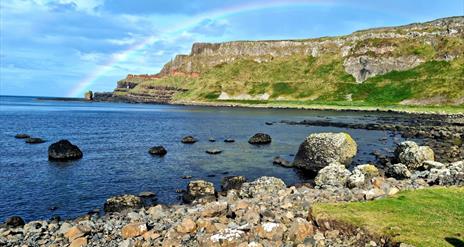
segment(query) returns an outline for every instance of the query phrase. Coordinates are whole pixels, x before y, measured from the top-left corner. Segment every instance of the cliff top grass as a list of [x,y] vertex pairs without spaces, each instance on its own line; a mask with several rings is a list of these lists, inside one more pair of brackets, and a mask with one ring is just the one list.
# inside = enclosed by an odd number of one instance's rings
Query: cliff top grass
[[401,242],[418,246],[462,246],[464,243],[464,187],[440,187],[409,191],[403,191],[392,197],[372,201],[362,202],[320,204],[314,205],[312,209],[313,216],[318,220],[333,220],[353,225],[357,227],[361,227],[376,235],[389,236],[395,241]]

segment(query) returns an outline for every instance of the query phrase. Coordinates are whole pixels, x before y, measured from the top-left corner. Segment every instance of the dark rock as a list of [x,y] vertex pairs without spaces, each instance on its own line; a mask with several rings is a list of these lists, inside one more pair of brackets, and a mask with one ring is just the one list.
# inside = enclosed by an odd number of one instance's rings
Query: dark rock
[[215,142],[217,140],[213,138],[209,138],[209,142]]
[[57,223],[61,221],[61,217],[58,215],[53,215],[50,219],[51,222]]
[[265,122],[266,125],[273,125],[273,123],[271,122]]
[[167,150],[162,146],[155,146],[149,149],[149,153],[152,155],[163,156],[167,154]]
[[56,161],[66,161],[79,159],[83,157],[83,153],[82,152],[78,147],[67,140],[61,140],[58,142],[54,143],[49,146],[48,151],[49,160]]
[[50,211],[54,211],[58,209],[58,207],[56,206],[52,206],[48,208]]
[[23,219],[21,217],[17,216],[13,216],[9,218],[5,221],[5,224],[10,227],[17,227],[25,225],[25,223]]
[[272,139],[270,135],[263,133],[257,133],[248,140],[248,143],[258,145],[263,144],[267,144],[271,143]]
[[180,178],[184,179],[190,179],[193,177],[190,175],[185,175]]
[[107,212],[120,212],[131,209],[138,209],[142,207],[143,203],[140,197],[134,195],[130,195],[126,194],[128,195],[123,195],[112,197],[107,199],[104,205],[104,211]]
[[15,137],[15,138],[20,139],[24,139],[29,138],[31,137],[27,134],[21,133],[20,134],[16,134]]
[[209,175],[206,176],[208,177],[213,177],[217,176],[213,174],[209,174]]
[[198,141],[197,140],[197,139],[192,136],[186,136],[182,138],[181,142],[185,144],[192,144]]
[[288,161],[284,159],[279,156],[278,156],[273,159],[273,164],[278,165],[285,167],[293,167],[291,163]]
[[211,154],[215,155],[213,154],[218,154],[222,153],[222,150],[216,149],[210,149],[206,150],[206,153]]
[[40,138],[27,138],[25,141],[26,143],[31,144],[38,144],[43,143],[46,141]]
[[221,181],[221,187],[222,191],[225,191],[233,189],[240,189],[243,183],[244,183],[247,181],[245,177],[243,176],[226,176],[228,177],[224,177]]
[[231,143],[235,142],[235,140],[230,138],[228,138],[223,141],[227,143]]
[[142,198],[152,198],[156,196],[156,193],[147,191],[148,192],[140,192],[138,196]]

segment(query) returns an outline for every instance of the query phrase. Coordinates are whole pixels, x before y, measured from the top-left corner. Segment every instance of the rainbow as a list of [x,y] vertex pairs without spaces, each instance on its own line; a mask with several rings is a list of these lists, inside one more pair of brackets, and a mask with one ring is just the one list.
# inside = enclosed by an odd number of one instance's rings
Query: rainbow
[[[267,0],[264,2],[260,1],[237,5],[205,12],[188,19],[174,26],[172,26],[165,32],[165,36],[174,36],[190,29],[197,25],[202,21],[206,19],[217,20],[225,18],[230,16],[249,12],[266,10],[267,9],[274,9],[294,7],[311,7],[325,5],[323,6],[331,5],[334,1],[326,0]],[[72,88],[67,95],[67,97],[81,97],[85,91],[90,89],[93,84],[102,76],[112,69],[119,62],[125,61],[127,59],[138,51],[145,48],[148,45],[152,44],[158,40],[158,38],[154,36],[150,36],[134,44],[123,51],[115,54],[103,64],[99,66],[93,71],[87,75]]]

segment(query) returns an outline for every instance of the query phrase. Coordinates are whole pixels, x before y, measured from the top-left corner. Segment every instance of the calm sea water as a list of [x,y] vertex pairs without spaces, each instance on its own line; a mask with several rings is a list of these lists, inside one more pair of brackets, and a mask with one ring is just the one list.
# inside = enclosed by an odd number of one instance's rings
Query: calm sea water
[[[345,131],[351,134],[358,144],[358,154],[354,163],[374,161],[371,151],[377,149],[387,153],[394,147],[393,137],[388,132],[320,127],[294,126],[277,123],[270,126],[264,122],[287,120],[320,119],[330,119],[338,121],[375,121],[385,114],[348,113],[299,110],[282,110],[153,105],[77,102],[43,101],[30,97],[12,97],[2,96],[0,103],[0,221],[12,215],[19,215],[27,220],[46,219],[56,214],[66,218],[78,216],[96,208],[101,208],[107,197],[125,193],[137,194],[143,191],[156,191],[160,203],[180,203],[176,189],[185,189],[188,181],[180,178],[184,175],[191,175],[195,179],[203,179],[213,182],[218,187],[223,176],[244,175],[250,180],[263,176],[275,176],[281,178],[288,184],[303,182],[310,179],[294,170],[272,165],[273,157],[279,155],[291,160],[304,138],[311,133],[330,131],[334,132]],[[66,163],[49,162],[47,154],[48,145],[61,139],[67,139],[80,147],[85,156],[80,160]],[[272,144],[265,146],[252,146],[247,143],[248,138],[257,132],[269,133],[273,139]],[[31,145],[13,137],[18,133],[25,133],[46,139],[47,143]],[[169,153],[162,158],[149,156],[148,149],[155,145],[164,145]],[[194,135],[200,141],[192,145],[181,144],[180,139],[186,135]],[[221,148],[224,152],[215,156],[204,153],[209,148]],[[224,138],[234,138],[236,143],[223,143]],[[216,138],[218,142],[212,143],[207,140],[211,137]]]

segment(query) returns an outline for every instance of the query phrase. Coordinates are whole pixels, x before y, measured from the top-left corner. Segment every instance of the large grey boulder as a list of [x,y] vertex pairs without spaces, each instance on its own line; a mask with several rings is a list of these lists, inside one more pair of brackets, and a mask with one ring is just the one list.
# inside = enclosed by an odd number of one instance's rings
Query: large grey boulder
[[407,166],[401,163],[397,163],[399,164],[394,164],[387,167],[386,172],[386,174],[390,177],[392,177],[400,180],[403,179],[410,178],[412,174],[411,173]]
[[446,185],[453,185],[464,186],[464,161],[459,161],[450,164],[446,167],[440,168],[432,168],[429,173],[427,181],[431,184]]
[[434,161],[434,152],[430,147],[426,146],[419,146],[414,142],[410,141],[406,141],[399,144],[394,153],[397,155],[397,160],[401,163],[405,165],[411,170],[415,170],[422,167],[424,161]]
[[332,163],[337,162],[343,165],[347,165],[351,163],[352,159],[357,153],[357,144],[348,133],[315,133],[317,134],[312,134],[306,138],[304,142],[301,144],[293,162],[293,166],[316,173],[323,168]]
[[315,184],[320,187],[323,188],[340,187],[344,187],[347,183],[349,176],[350,178],[351,172],[345,168],[345,166],[337,162],[334,162],[321,169],[315,179]]
[[379,176],[379,171],[374,165],[368,164],[362,164],[364,165],[360,165],[356,166],[347,181],[347,186],[351,188],[362,188],[368,185],[369,181],[373,178],[377,176]]

